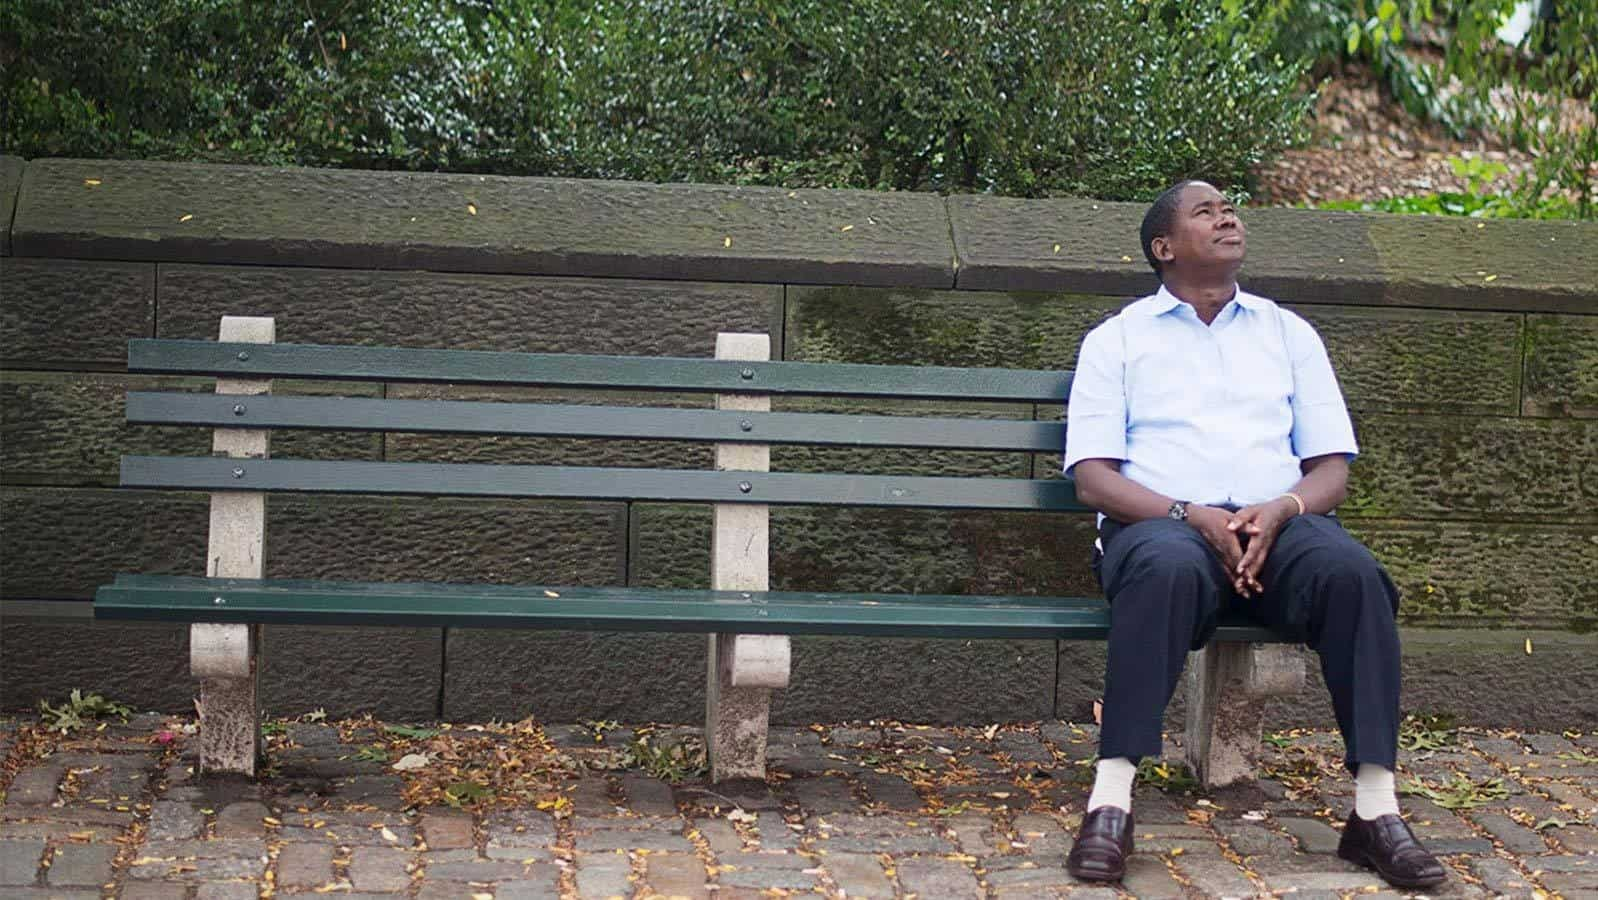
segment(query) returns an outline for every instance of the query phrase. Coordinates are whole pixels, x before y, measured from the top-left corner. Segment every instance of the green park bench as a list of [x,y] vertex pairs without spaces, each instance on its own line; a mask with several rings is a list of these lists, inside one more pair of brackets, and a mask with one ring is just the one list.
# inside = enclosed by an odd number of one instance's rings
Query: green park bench
[[[212,491],[208,577],[122,573],[95,594],[95,618],[191,623],[191,669],[201,682],[201,764],[205,770],[253,773],[260,753],[255,651],[259,625],[347,625],[701,632],[711,636],[706,734],[714,778],[763,777],[770,691],[789,684],[789,635],[1105,640],[1110,616],[1102,598],[768,591],[768,509],[771,504],[1083,512],[1069,480],[768,471],[771,444],[1060,453],[1064,428],[1059,422],[769,411],[773,395],[1060,404],[1068,393],[1070,372],[770,361],[767,335],[721,334],[715,358],[692,359],[276,344],[272,319],[224,317],[219,341],[134,339],[129,346],[129,372],[216,377],[216,393],[129,392],[128,420],[137,424],[215,428],[212,457],[123,457],[120,483],[127,488]],[[540,498],[704,503],[714,506],[711,590],[609,586],[406,583],[264,579],[265,495],[271,492]],[[267,458],[269,428],[707,442],[716,445],[714,470]],[[1210,647],[1189,662],[1187,753],[1199,777],[1212,784],[1248,777],[1251,751],[1260,741],[1262,696],[1296,691],[1303,683],[1302,655],[1268,631],[1244,622],[1225,622]],[[713,394],[715,409],[270,395],[271,378],[538,387]]]

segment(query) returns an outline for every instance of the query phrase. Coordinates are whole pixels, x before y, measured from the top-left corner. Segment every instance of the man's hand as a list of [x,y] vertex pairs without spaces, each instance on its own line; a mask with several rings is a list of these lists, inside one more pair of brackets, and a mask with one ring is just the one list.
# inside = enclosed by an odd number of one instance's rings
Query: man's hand
[[1246,507],[1231,516],[1225,527],[1230,533],[1248,535],[1248,545],[1234,568],[1228,572],[1250,586],[1255,593],[1263,589],[1258,577],[1276,535],[1283,524],[1298,513],[1298,505],[1290,498],[1282,496],[1267,502]]
[[1235,589],[1243,596],[1250,596],[1253,590],[1257,590],[1257,583],[1251,584],[1243,577],[1241,565],[1244,554],[1237,530],[1230,527],[1233,516],[1220,508],[1198,505],[1189,505],[1187,522],[1197,530],[1220,559]]

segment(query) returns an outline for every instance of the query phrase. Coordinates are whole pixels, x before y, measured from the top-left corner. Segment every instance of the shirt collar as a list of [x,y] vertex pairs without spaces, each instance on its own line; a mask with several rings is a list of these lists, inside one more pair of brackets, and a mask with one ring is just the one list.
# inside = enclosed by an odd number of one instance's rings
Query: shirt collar
[[[1149,302],[1147,310],[1150,317],[1159,317],[1177,308],[1184,303],[1162,284],[1154,295],[1148,298]],[[1257,311],[1265,307],[1266,300],[1251,294],[1238,287],[1234,296],[1235,302],[1240,306],[1251,311]]]

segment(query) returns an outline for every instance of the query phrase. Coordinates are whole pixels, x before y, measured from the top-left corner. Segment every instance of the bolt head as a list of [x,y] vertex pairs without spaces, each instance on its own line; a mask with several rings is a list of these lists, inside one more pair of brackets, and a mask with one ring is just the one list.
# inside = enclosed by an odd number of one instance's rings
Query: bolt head
[[742,431],[749,432],[753,430],[753,422],[746,419],[740,421],[739,426]]
[[246,406],[243,404],[237,404],[231,409],[236,416],[241,416],[245,414],[246,410]]
[[213,601],[214,605],[225,605],[225,598],[220,596],[216,596]]
[[242,362],[250,360],[250,353],[242,350],[237,353],[236,358],[237,360]]
[[750,493],[752,490],[752,484],[746,480],[738,483],[738,490],[743,493]]
[[753,379],[755,373],[752,368],[744,367],[740,373],[741,377],[746,380]]
[[235,479],[244,477],[245,473],[245,469],[242,467],[234,467],[232,470],[232,475]]

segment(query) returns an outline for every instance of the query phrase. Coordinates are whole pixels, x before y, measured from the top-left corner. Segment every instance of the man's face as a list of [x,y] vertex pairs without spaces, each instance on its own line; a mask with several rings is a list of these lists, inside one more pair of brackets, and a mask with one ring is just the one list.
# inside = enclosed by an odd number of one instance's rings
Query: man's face
[[1237,217],[1234,206],[1213,186],[1203,183],[1195,183],[1184,188],[1168,234],[1154,239],[1151,248],[1155,256],[1166,264],[1174,264],[1177,268],[1196,269],[1242,264],[1246,251],[1245,227]]

